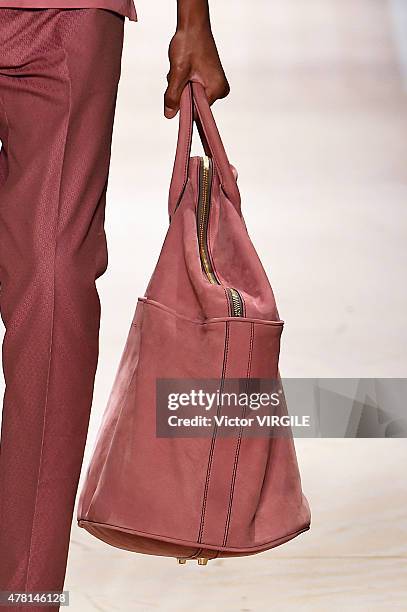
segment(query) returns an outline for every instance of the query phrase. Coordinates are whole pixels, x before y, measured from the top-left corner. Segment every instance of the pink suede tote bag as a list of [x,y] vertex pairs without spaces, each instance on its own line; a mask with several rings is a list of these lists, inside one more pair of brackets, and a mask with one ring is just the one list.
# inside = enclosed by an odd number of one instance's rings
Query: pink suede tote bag
[[[177,149],[169,196],[170,224],[159,258],[144,297],[139,298],[79,500],[78,524],[94,536],[113,546],[135,552],[177,558],[180,564],[195,558],[201,566],[213,558],[251,555],[272,548],[290,540],[310,528],[310,508],[304,496],[292,437],[250,436],[219,437],[215,426],[210,435],[198,437],[157,437],[156,432],[156,381],[160,379],[217,379],[222,383],[230,379],[279,379],[278,360],[283,326],[269,281],[250,239],[242,216],[236,171],[229,163],[203,88],[198,82],[189,82],[182,95]],[[191,142],[194,122],[198,127],[205,153],[202,157],[191,157]]]

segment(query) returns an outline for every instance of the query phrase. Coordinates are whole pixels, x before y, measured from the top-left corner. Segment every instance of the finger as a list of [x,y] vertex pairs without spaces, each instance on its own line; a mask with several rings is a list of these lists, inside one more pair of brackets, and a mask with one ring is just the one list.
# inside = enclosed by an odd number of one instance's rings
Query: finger
[[171,119],[175,117],[178,111],[178,108],[173,108],[167,105],[165,101],[164,103],[164,115],[167,119]]
[[230,92],[230,88],[229,84],[225,78],[224,80],[218,84],[213,84],[205,88],[205,90],[208,100],[209,104],[212,105],[216,100],[225,98]]
[[184,76],[182,78],[179,74],[175,75],[170,72],[168,86],[164,95],[164,114],[166,118],[173,118],[177,113],[179,109],[181,95],[184,88],[187,83],[188,78]]

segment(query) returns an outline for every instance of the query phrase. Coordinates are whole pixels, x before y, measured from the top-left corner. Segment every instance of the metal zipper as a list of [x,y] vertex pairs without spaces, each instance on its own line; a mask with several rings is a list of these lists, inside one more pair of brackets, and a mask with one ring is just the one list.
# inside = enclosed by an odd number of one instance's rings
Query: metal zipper
[[[200,158],[199,185],[199,197],[197,215],[197,226],[199,250],[201,263],[204,272],[210,283],[215,284],[222,285],[214,270],[208,246],[208,227],[210,211],[213,167],[211,158],[205,155]],[[237,289],[230,287],[224,287],[226,292],[232,316],[244,317],[244,303],[241,295]]]
[[236,289],[227,287],[226,290],[228,294],[230,305],[231,303],[231,309],[233,316],[244,317],[244,311],[243,300],[240,293]]

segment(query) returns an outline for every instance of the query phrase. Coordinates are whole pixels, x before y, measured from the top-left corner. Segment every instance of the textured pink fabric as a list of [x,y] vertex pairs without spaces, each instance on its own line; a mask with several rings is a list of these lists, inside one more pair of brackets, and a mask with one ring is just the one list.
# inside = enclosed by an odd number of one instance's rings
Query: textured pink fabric
[[63,586],[73,509],[87,432],[98,353],[100,304],[95,281],[107,268],[107,248],[104,227],[105,196],[108,174],[112,130],[121,59],[124,18],[114,12],[88,9],[73,11],[46,10],[40,11],[0,9],[0,138],[3,144],[0,157],[0,311],[6,330],[3,347],[3,365],[6,383],[3,411],[0,464],[0,590],[60,590]]
[[[216,432],[201,438],[156,437],[156,380],[162,378],[187,379],[217,379],[220,387],[230,379],[243,379],[246,385],[251,378],[278,379],[280,340],[283,328],[269,281],[246,230],[234,171],[229,163],[202,86],[193,82],[182,93],[178,145],[169,198],[170,225],[157,263],[144,297],[139,299],[78,505],[78,523],[93,535],[117,547],[147,554],[191,558],[202,556],[210,558],[248,555],[280,545],[309,529],[311,516],[307,498],[303,495],[293,440],[289,437],[245,437],[241,434],[222,439]],[[208,255],[220,284],[210,283],[202,268],[198,239],[197,218],[200,178],[200,158],[190,157],[193,111],[195,105],[206,148],[210,150],[214,169],[209,202]],[[224,287],[236,288],[242,296],[243,314],[233,316]],[[286,406],[282,401],[281,412],[286,414]]]
[[30,8],[37,9],[45,9],[43,8],[56,9],[97,8],[111,10],[116,12],[128,18],[133,21],[137,21],[137,15],[133,0],[0,0],[0,8],[21,8],[26,9]]

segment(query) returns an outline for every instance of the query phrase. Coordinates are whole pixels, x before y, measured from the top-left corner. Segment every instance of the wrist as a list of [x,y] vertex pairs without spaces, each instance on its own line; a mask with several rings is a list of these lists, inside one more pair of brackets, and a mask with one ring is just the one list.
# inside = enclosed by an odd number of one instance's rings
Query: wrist
[[203,32],[211,30],[209,11],[208,3],[207,0],[178,0],[177,19],[177,31],[192,31],[196,32],[203,31]]

